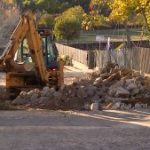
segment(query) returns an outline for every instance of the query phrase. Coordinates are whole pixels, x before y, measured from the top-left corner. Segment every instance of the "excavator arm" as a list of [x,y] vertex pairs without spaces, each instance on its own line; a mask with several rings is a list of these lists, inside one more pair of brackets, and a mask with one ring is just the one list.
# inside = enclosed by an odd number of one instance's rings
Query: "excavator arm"
[[33,16],[32,12],[29,11],[25,13],[20,20],[10,39],[10,41],[8,45],[0,58],[0,69],[4,68],[8,73],[11,69],[11,71],[15,71],[13,70],[20,72],[24,71],[24,67],[21,66],[14,62],[14,57],[18,48],[19,48],[20,44],[23,40],[25,37],[27,40],[27,41],[29,48],[29,52],[35,65],[35,68],[36,72],[40,77],[43,82],[48,82],[49,74],[49,73],[46,68],[44,62],[42,50],[42,45],[41,38],[37,31],[36,31],[34,15]]
[[4,63],[6,63],[13,59],[16,52],[19,47],[19,46],[21,42],[24,38],[25,37],[27,32],[29,31],[29,27],[27,21],[27,16],[25,15],[23,15],[18,24],[16,27],[16,28],[10,38],[10,42],[9,42],[7,47],[5,49],[3,53],[0,58],[0,64],[1,66],[3,65],[7,65]]

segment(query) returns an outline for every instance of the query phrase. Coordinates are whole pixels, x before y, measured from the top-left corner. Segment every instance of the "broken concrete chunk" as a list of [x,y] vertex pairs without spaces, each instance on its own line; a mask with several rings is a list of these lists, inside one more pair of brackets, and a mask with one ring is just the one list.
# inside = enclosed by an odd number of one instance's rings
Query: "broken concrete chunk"
[[131,95],[134,96],[138,94],[139,94],[140,90],[139,88],[136,88],[131,91]]
[[42,91],[41,92],[41,96],[43,97],[47,97],[51,96],[51,94],[55,92],[55,89],[53,88],[50,89],[49,87],[44,87]]
[[136,104],[135,105],[135,109],[141,109],[142,107],[142,105],[138,103]]
[[89,103],[85,103],[84,105],[84,109],[88,111],[91,110],[90,107],[91,105]]
[[58,91],[57,91],[53,93],[53,96],[59,99],[62,97],[62,93]]
[[24,105],[28,103],[30,101],[28,99],[20,97],[19,95],[15,100],[12,101],[12,104],[15,105]]
[[121,105],[121,102],[117,102],[113,104],[112,109],[120,109]]
[[115,96],[118,97],[123,97],[124,98],[129,97],[130,93],[129,91],[122,87],[118,87],[116,91],[116,92]]
[[90,107],[90,110],[93,111],[98,111],[99,109],[99,103],[95,102],[97,103],[92,103]]
[[97,86],[103,82],[102,77],[97,77],[99,78],[96,78],[93,84],[95,86]]
[[126,89],[130,91],[138,88],[136,84],[134,83],[129,83],[126,88]]
[[86,89],[86,91],[88,95],[89,97],[90,95],[90,97],[95,95],[96,89],[96,87],[94,86],[88,86]]
[[33,93],[30,99],[31,101],[32,102],[36,100],[39,96],[39,93]]
[[47,97],[42,97],[38,98],[38,100],[39,104],[49,104],[47,103],[51,100]]

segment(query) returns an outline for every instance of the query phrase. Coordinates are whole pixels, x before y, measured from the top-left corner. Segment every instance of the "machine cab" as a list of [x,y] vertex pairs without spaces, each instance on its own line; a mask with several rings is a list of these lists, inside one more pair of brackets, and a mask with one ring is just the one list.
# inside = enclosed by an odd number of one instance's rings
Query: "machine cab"
[[58,51],[56,45],[55,45],[53,37],[49,29],[47,28],[39,28],[38,31],[42,38],[42,45],[43,55],[45,62],[46,65],[48,69],[54,69],[58,67],[57,62],[58,55]]
[[[58,51],[53,39],[52,35],[49,29],[47,28],[39,28],[38,31],[39,35],[40,34],[42,42],[42,46],[43,56],[46,68],[49,69],[57,69],[58,67],[57,59],[58,57]],[[27,41],[28,40],[24,39],[21,44],[20,47],[17,52],[15,57],[15,61],[19,63],[28,63],[32,64],[33,63],[32,58],[29,52],[28,47]]]

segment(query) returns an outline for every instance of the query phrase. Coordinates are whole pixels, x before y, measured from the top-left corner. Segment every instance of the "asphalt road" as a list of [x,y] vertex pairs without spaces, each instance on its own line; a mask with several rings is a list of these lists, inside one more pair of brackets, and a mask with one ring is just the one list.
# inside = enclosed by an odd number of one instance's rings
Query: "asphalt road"
[[83,112],[76,112],[46,111],[42,111],[0,111],[0,150],[150,150],[150,113],[142,111],[143,112],[123,112],[117,111]]

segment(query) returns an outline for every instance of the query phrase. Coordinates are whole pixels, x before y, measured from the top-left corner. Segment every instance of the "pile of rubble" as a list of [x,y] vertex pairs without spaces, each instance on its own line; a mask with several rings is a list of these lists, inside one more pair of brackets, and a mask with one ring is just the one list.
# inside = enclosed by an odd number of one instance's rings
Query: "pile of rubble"
[[42,90],[36,89],[32,90],[28,92],[24,91],[22,91],[18,97],[13,101],[12,102],[13,105],[22,105],[27,107],[38,108],[51,109],[56,110],[60,109],[64,110],[73,109],[81,109],[81,105],[82,107],[84,105],[84,101],[78,97],[74,97],[73,92],[74,89],[75,91],[75,87],[71,87],[72,85],[68,86],[62,86],[60,90],[59,91],[55,90],[55,88],[44,87]]
[[115,109],[121,108],[122,109],[127,109],[143,107],[147,107],[150,103],[150,80],[146,77],[141,76],[140,74],[136,73],[131,70],[122,67],[120,68],[116,65],[112,64],[108,64],[106,67],[99,72],[95,72],[91,74],[86,78],[81,78],[76,80],[73,84],[69,85],[63,85],[59,91],[57,91],[53,88],[46,87],[41,90],[37,89],[32,90],[28,92],[21,92],[19,96],[13,101],[13,104],[18,105],[24,105],[32,107],[36,107],[54,109],[89,109],[91,103],[98,103],[100,107],[107,104],[111,106],[109,107]]

